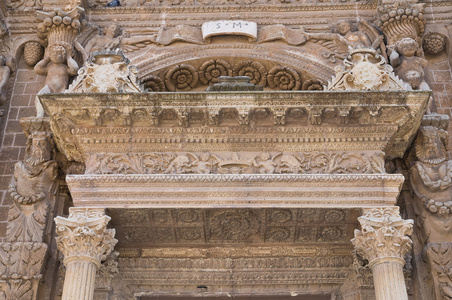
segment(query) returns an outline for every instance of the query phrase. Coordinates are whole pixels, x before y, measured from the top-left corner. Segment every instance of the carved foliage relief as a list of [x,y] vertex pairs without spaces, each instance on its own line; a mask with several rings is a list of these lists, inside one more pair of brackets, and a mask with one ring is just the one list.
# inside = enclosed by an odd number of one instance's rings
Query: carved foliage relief
[[57,236],[57,245],[59,250],[63,253],[65,260],[74,256],[78,256],[90,258],[98,264],[110,254],[117,241],[114,237],[115,233],[115,229],[107,229],[106,226],[110,218],[104,214],[104,210],[100,209],[71,208],[69,217],[65,218],[59,217],[55,218]]
[[426,252],[427,260],[429,265],[435,282],[437,296],[439,300],[439,297],[445,297],[441,299],[452,299],[452,243],[448,242],[449,243],[429,243],[425,246],[424,251]]
[[376,154],[344,153],[340,152],[336,153],[315,152],[305,153],[273,153],[269,152],[255,153],[222,153],[216,154],[207,152],[201,153],[181,153],[156,152],[145,154],[141,153],[115,154],[111,153],[101,154],[88,154],[86,160],[86,174],[373,174],[384,173],[384,158],[383,153]]
[[370,262],[387,257],[398,257],[402,262],[405,256],[411,249],[412,241],[409,237],[413,229],[413,220],[403,220],[400,216],[398,207],[387,207],[383,208],[364,209],[364,215],[358,218],[363,230],[355,230],[355,237],[352,241],[358,253]]

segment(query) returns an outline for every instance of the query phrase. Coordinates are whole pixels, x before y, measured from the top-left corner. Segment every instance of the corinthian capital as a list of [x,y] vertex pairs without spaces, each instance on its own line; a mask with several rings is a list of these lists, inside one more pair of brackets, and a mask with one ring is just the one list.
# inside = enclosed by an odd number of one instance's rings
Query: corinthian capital
[[363,230],[355,230],[355,237],[352,242],[359,254],[369,261],[371,266],[377,262],[386,259],[394,259],[399,261],[404,265],[404,256],[410,250],[412,245],[412,241],[408,236],[412,233],[413,227],[413,220],[403,220],[400,216],[398,207],[387,207],[381,208],[364,209],[364,215],[358,218]]
[[91,261],[99,266],[101,261],[106,259],[106,256],[110,254],[118,240],[114,239],[115,229],[107,229],[106,227],[111,217],[105,215],[104,209],[82,208],[70,208],[70,213],[68,218],[58,217],[55,218],[56,228],[56,232],[60,236],[56,238],[58,248],[64,255],[64,262],[66,263],[75,259],[79,260],[86,259]]

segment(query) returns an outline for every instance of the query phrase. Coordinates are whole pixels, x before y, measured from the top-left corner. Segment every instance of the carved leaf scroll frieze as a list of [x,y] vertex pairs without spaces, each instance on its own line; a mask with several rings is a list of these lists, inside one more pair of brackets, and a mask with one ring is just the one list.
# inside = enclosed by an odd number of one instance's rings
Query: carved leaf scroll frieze
[[179,153],[156,152],[147,154],[135,153],[122,154],[118,153],[88,154],[86,160],[86,174],[254,174],[371,174],[384,173],[384,158],[383,153],[376,153],[368,154],[339,152],[335,153],[318,152],[304,153],[272,153],[268,152],[256,153],[246,153],[218,154],[206,152],[202,153]]

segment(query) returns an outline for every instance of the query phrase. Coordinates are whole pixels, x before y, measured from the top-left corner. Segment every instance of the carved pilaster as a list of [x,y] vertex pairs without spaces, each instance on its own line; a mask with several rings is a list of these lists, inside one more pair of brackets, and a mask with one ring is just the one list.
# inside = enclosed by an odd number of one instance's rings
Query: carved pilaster
[[96,276],[95,289],[95,299],[102,299],[109,300],[113,292],[113,287],[112,280],[117,276],[119,272],[118,265],[118,260],[119,252],[113,251],[101,265],[98,271]]
[[434,299],[440,300],[445,299],[452,299],[452,242],[445,242],[443,243],[429,243],[425,246],[424,251],[426,255],[427,261],[430,267],[430,270],[433,278],[436,297]]
[[40,118],[21,119],[21,124],[28,138],[25,156],[24,160],[16,163],[14,176],[15,182],[10,185],[9,192],[13,201],[8,213],[8,220],[6,238],[6,242],[0,243],[0,275],[2,279],[0,283],[0,300],[3,295],[7,299],[32,300],[36,299],[38,287],[46,259],[48,245],[44,242],[44,238],[51,201],[52,193],[57,175],[57,164],[53,159],[54,146],[52,136],[50,132],[48,119]]
[[413,224],[413,220],[405,220],[401,219],[398,207],[364,209],[364,214],[358,219],[363,230],[355,230],[355,237],[352,241],[359,255],[368,260],[373,273],[376,296],[376,300],[399,300],[408,299],[403,271],[404,259],[405,254],[411,249],[412,242],[408,235],[412,234]]
[[105,213],[103,209],[77,208],[70,208],[70,213],[68,218],[59,217],[55,218],[56,230],[59,236],[57,239],[57,246],[64,256],[64,263],[66,267],[66,272],[62,300],[89,300],[93,299],[94,292],[96,271],[99,267],[101,261],[106,259],[113,249],[117,241],[114,237],[115,233],[115,229],[107,229],[106,227],[110,219]]
[[412,202],[416,225],[419,229],[417,233],[429,270],[425,269],[429,273],[434,284],[434,294],[432,299],[440,300],[445,299],[452,299],[452,236],[451,232],[452,224],[452,160],[447,160],[446,146],[448,142],[449,134],[445,130],[449,123],[449,118],[445,115],[425,115],[422,126],[419,130],[414,149],[417,160],[410,169],[410,181],[413,194]]

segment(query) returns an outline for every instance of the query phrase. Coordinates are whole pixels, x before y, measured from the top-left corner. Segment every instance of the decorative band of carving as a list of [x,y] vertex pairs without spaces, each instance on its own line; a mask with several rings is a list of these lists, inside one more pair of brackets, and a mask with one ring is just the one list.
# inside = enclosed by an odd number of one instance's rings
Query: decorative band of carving
[[333,174],[329,175],[321,174],[316,175],[312,174],[206,174],[183,174],[179,175],[167,174],[155,174],[153,175],[67,175],[65,180],[69,183],[90,183],[94,182],[111,183],[146,183],[150,182],[161,183],[186,182],[188,183],[203,182],[294,182],[380,182],[385,181],[392,182],[399,187],[405,180],[404,176],[400,174]]
[[385,173],[384,162],[384,156],[383,152],[365,154],[359,153],[333,152],[292,153],[286,152],[272,153],[268,152],[252,153],[240,153],[235,152],[231,154],[202,152],[198,153],[150,152],[152,153],[114,153],[88,154],[86,158],[86,174],[254,174],[281,174],[285,173],[298,174],[366,174]]

